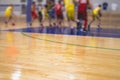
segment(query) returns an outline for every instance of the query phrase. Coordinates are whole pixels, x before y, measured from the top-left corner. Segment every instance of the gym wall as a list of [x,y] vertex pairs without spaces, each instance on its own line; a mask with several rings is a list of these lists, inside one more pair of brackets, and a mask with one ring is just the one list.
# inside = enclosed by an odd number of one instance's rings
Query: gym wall
[[[19,15],[27,13],[25,12],[26,10],[25,11],[26,7],[26,1],[28,0],[0,0],[0,15],[4,15],[4,12],[6,8],[9,4],[14,4],[15,5],[15,9],[14,10],[16,15]],[[108,4],[108,6],[107,11],[110,12],[120,12],[120,7],[119,3],[120,5],[120,0],[90,0],[94,7],[98,5],[99,4],[103,4],[105,2],[109,3]],[[32,0],[35,1],[42,1],[42,4],[45,4],[46,2],[46,0]],[[54,1],[56,2],[59,0]]]

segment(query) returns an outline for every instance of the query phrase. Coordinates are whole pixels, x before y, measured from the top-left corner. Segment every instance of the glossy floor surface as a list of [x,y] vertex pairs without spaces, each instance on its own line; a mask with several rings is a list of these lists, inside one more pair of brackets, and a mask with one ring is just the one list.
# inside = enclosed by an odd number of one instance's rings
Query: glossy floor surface
[[[15,27],[11,26],[6,27],[5,28],[3,24],[1,28],[8,31],[0,31],[0,80],[120,80],[120,38],[104,37],[83,36],[63,35],[59,34],[55,34],[35,33],[19,32],[10,31],[9,32],[8,28],[16,28],[16,25]],[[21,28],[20,23],[17,27],[17,28]]]
[[8,32],[3,32],[1,33],[0,34],[0,80],[119,80],[120,78],[120,42],[119,44],[120,39],[105,38],[87,37],[66,36],[59,35],[39,34],[22,33]]

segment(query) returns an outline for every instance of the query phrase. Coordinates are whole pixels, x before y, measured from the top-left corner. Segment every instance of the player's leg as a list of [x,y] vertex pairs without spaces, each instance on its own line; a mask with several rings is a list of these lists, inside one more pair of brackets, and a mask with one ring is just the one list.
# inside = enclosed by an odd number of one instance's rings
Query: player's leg
[[86,31],[87,31],[88,20],[87,17],[88,19],[87,12],[86,11],[81,14],[83,14],[84,26],[83,30]]
[[38,19],[40,24],[42,24],[42,22],[43,16],[41,11],[39,11],[38,14]]
[[101,25],[101,20],[99,16],[96,16],[98,22],[99,23],[97,24],[99,28]]
[[101,25],[101,20],[99,15],[96,17],[98,22],[97,25],[97,29],[98,31],[102,30]]
[[[87,15],[85,11],[80,11],[80,12],[78,12],[78,22],[77,22],[78,26],[77,27],[78,27],[78,29],[82,29],[82,26],[84,31],[86,31],[86,28],[87,28]],[[83,27],[84,26],[84,27]]]
[[45,16],[45,12],[43,7],[41,10],[42,16],[43,19],[42,20],[44,24]]
[[75,17],[74,14],[75,16],[74,11],[73,9],[70,13],[71,18],[70,16],[71,20],[71,26],[73,29],[73,22],[75,21]]
[[71,14],[72,18],[72,21],[75,21],[75,14],[74,10]]
[[50,17],[48,13],[48,10],[46,10],[45,13],[45,21],[48,21],[49,25],[51,22],[49,21],[50,19]]
[[78,12],[77,21],[77,29],[82,29],[83,20],[82,13],[80,12]]
[[90,31],[91,26],[94,21],[95,21],[96,15],[94,13],[92,16],[92,19],[88,25],[88,31]]
[[5,24],[8,25],[9,18],[10,17],[6,16]]
[[60,14],[56,14],[56,20],[57,26],[61,26],[59,24],[61,21],[60,15],[61,16]]
[[48,16],[49,14],[48,20],[50,26],[52,22],[51,14],[51,10],[48,10]]
[[59,16],[59,24],[61,27],[64,22],[63,20],[64,20],[62,12]]
[[13,17],[13,15],[9,14],[11,15],[6,16],[7,20],[5,22],[6,26],[9,22],[14,26],[15,25]]
[[14,21],[15,22],[13,15],[11,15],[9,20],[11,21],[12,26],[16,26],[15,25]]
[[67,11],[67,15],[68,25],[70,28],[71,24],[71,15],[70,11]]
[[5,24],[7,25],[10,19],[11,14],[9,14],[11,13],[7,11],[6,13],[5,11],[5,18],[6,16]]

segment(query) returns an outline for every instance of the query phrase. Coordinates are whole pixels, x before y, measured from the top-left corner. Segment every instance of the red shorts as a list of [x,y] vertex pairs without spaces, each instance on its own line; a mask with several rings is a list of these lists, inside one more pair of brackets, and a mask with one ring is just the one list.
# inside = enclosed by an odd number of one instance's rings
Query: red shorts
[[38,17],[36,12],[32,12],[32,14],[31,14],[33,19],[36,19]]
[[60,14],[56,14],[57,19],[59,19],[63,20],[63,14],[62,13]]
[[78,19],[88,20],[87,19],[87,11],[79,11],[78,14]]

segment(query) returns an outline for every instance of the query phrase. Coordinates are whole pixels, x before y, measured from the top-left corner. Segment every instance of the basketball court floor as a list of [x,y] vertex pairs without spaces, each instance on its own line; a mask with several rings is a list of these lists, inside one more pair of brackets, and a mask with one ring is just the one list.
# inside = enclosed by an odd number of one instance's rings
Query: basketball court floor
[[38,27],[26,28],[24,23],[20,22],[15,24],[17,25],[15,26],[7,26],[7,27],[2,23],[0,23],[1,30],[0,31],[0,80],[120,80],[120,29],[104,29],[100,31],[93,28],[91,32],[90,33],[78,32],[74,32],[77,30],[74,28],[55,28],[51,27],[47,28],[43,27],[44,28]]

